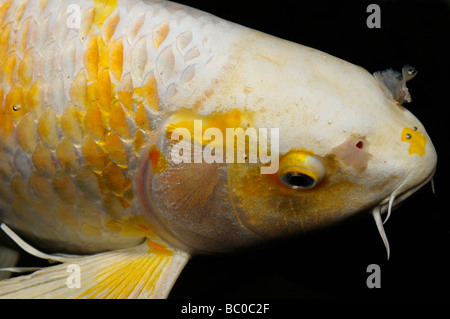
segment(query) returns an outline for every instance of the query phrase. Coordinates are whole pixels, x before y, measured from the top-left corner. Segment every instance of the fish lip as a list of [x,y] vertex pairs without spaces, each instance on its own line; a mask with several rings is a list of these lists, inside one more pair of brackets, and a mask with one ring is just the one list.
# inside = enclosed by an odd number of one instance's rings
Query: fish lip
[[[436,166],[433,170],[426,179],[425,179],[420,183],[415,186],[404,191],[403,192],[396,195],[394,200],[392,204],[392,208],[393,208],[408,198],[417,191],[425,185],[430,182],[434,175],[436,171]],[[398,189],[403,185],[404,181],[390,194],[390,195],[385,198],[379,203],[372,208],[380,207],[380,213],[383,214],[387,212],[388,211],[389,203],[390,198],[392,193],[395,193],[397,189]]]

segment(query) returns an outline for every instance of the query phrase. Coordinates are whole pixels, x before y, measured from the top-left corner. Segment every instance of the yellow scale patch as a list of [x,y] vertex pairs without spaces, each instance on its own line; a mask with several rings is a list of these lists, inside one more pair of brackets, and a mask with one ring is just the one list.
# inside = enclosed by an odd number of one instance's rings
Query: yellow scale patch
[[157,173],[161,173],[162,172],[167,168],[168,164],[168,163],[166,159],[163,154],[159,151],[155,145],[152,145],[149,151],[149,156],[152,167],[153,172]]
[[[204,144],[203,137],[204,132],[209,128],[217,128],[222,132],[224,140],[223,141],[225,146],[225,137],[227,128],[237,128],[241,127],[245,129],[252,126],[252,115],[249,113],[241,113],[237,108],[228,113],[215,113],[208,116],[201,116],[196,114],[189,110],[181,110],[169,119],[170,123],[166,126],[166,134],[168,139],[171,139],[171,136],[174,130],[178,128],[184,128],[189,131],[193,142],[195,142]],[[202,124],[202,140],[195,140],[194,123],[195,120],[201,120]]]
[[425,136],[423,136],[421,132],[414,129],[408,128],[404,128],[401,135],[401,141],[410,143],[409,152],[410,155],[417,154],[421,156],[425,155],[425,148],[427,140]]
[[[259,150],[259,144],[251,143],[244,136],[247,128],[254,129],[253,120],[253,114],[250,112],[242,112],[237,109],[233,109],[232,111],[223,113],[217,112],[211,114],[207,116],[201,116],[190,110],[182,110],[173,115],[169,120],[169,123],[166,128],[166,137],[177,144],[178,140],[172,140],[172,133],[177,129],[186,129],[189,133],[192,143],[206,145],[210,148],[225,155],[228,152],[227,149],[232,150],[232,146],[227,143],[227,129],[243,129],[234,131],[235,136],[232,145],[234,145],[234,153],[241,150],[247,154],[258,154]],[[223,137],[220,139],[219,132],[215,131],[211,136],[211,140],[203,138],[205,133],[210,128],[218,129]],[[201,120],[201,131],[196,132],[195,127],[199,128],[199,124],[195,122]],[[237,154],[238,157],[245,154]],[[219,136],[215,136],[216,132]],[[184,135],[181,139],[185,139]]]
[[[86,236],[102,236],[106,232],[114,232],[131,236],[154,236],[143,220],[132,218],[129,209],[135,197],[132,187],[133,172],[129,171],[129,161],[139,156],[151,133],[151,121],[148,110],[156,115],[159,110],[158,86],[154,76],[149,76],[140,87],[134,87],[130,73],[124,73],[124,46],[121,38],[115,38],[116,28],[121,19],[117,6],[117,0],[95,1],[92,9],[83,13],[79,35],[85,46],[83,58],[76,63],[83,64],[85,68],[72,77],[69,84],[71,101],[65,106],[62,114],[57,114],[55,109],[47,106],[48,90],[52,88],[52,83],[46,83],[42,74],[37,74],[35,66],[44,61],[35,47],[28,47],[27,41],[35,32],[36,24],[26,16],[26,0],[19,6],[11,1],[2,1],[0,8],[0,156],[0,198],[11,204],[11,211],[22,219],[31,221],[33,213],[39,215],[45,220],[42,231],[50,231],[58,226],[49,221],[50,216],[60,223],[81,229]],[[165,40],[170,29],[167,23],[159,26],[152,34],[156,48]],[[24,174],[20,169],[20,156],[27,156],[34,169],[28,174]],[[41,1],[39,10],[44,10],[47,2]],[[57,52],[57,60],[62,52]],[[158,164],[160,168],[165,164]]]

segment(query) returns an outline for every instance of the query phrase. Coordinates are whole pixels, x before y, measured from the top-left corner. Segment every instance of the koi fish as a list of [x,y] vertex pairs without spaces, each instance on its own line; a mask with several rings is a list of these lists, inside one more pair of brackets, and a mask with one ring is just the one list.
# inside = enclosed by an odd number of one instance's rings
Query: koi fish
[[191,256],[204,253],[221,253],[329,226],[364,211],[371,211],[389,255],[389,247],[381,215],[389,216],[393,208],[431,180],[436,168],[437,154],[424,126],[402,105],[412,100],[405,83],[417,74],[414,68],[407,66],[400,72],[388,70],[371,74],[364,69],[317,50],[277,38],[221,19],[201,11],[166,1],[120,0],[11,0],[0,2],[0,227],[25,252],[60,264],[43,268],[14,268],[17,258],[11,250],[0,249],[3,271],[32,273],[0,281],[0,298],[165,298]]

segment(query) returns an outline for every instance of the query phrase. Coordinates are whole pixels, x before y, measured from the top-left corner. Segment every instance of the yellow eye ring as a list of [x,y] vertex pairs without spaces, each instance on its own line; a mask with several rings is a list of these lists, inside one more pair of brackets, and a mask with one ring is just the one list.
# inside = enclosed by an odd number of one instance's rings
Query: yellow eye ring
[[283,184],[293,189],[302,190],[307,190],[316,186],[324,177],[324,168],[321,162],[317,157],[302,151],[291,151],[280,158],[280,168],[278,172],[278,176]]

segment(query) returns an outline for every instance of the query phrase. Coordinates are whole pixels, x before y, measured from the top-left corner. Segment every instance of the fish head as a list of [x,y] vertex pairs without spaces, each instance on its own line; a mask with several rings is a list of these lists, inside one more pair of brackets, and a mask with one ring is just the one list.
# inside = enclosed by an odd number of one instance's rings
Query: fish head
[[[264,55],[260,52],[247,62],[256,66],[246,72],[247,82],[257,83],[257,79],[249,79],[255,75],[265,84],[253,86],[250,91],[263,97],[266,103],[256,117],[257,127],[279,127],[279,166],[276,174],[261,175],[257,169],[244,172],[242,168],[237,168],[234,189],[236,208],[241,222],[252,231],[267,237],[305,232],[335,223],[344,218],[368,210],[378,214],[387,212],[411,195],[431,179],[436,169],[437,157],[436,151],[423,125],[403,104],[412,100],[405,83],[418,73],[411,66],[405,66],[401,73],[391,70],[371,74],[364,69],[312,49],[299,47],[283,52],[296,52],[288,56],[272,46],[265,46]],[[384,238],[384,230],[380,230]]]
[[[158,173],[143,164],[148,187],[142,192],[146,197],[146,214],[163,238],[178,246],[196,251],[223,251],[264,241],[310,231],[330,225],[363,211],[378,208],[383,212],[402,201],[431,179],[436,167],[437,155],[432,143],[422,124],[401,104],[411,98],[404,84],[408,76],[401,78],[394,72],[371,74],[362,68],[316,50],[278,40],[275,45],[265,38],[261,41],[251,40],[252,46],[236,56],[233,64],[196,108],[196,115],[179,114],[169,118],[166,127],[181,127],[195,136],[194,119],[203,119],[199,134],[206,134],[208,128],[219,128],[222,134],[218,140],[223,141],[223,162],[209,161],[204,157],[195,163],[195,146],[190,156],[191,161],[176,164],[169,158],[166,169]],[[246,128],[249,145],[256,133],[255,147],[245,146],[243,153],[227,143],[226,128]],[[162,134],[157,147],[167,159],[172,156],[175,144],[168,139],[166,134]],[[196,150],[201,153],[206,150],[204,136],[197,140],[190,136],[189,141],[203,145]],[[225,160],[229,149],[233,150],[232,161]],[[255,153],[256,161],[251,161],[252,149]],[[216,153],[221,148],[214,144]],[[249,131],[255,127],[255,134]]]

